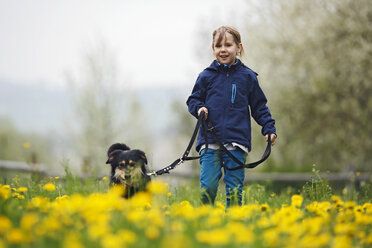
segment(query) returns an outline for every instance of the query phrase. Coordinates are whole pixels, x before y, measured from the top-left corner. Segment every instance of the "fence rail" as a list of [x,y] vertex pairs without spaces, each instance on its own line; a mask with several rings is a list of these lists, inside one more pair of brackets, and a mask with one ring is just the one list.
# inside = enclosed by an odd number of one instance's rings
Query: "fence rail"
[[48,171],[46,170],[44,165],[40,164],[35,164],[17,161],[10,161],[0,160],[0,170],[1,170],[25,173],[36,173],[41,174],[46,176],[48,175]]
[[[246,174],[245,181],[248,182],[263,182],[267,181],[274,182],[305,182],[310,180],[316,177],[313,173],[262,173],[250,172]],[[8,161],[4,161],[0,160],[0,170],[27,173],[36,173],[47,176],[51,176],[45,168],[47,168],[41,164],[32,164],[24,162]],[[328,173],[320,173],[319,177],[331,182],[355,182],[372,181],[372,173],[366,172],[361,173],[349,171],[350,172]],[[182,178],[186,179],[198,176],[198,175],[189,171],[184,170],[180,171],[174,170],[169,175],[165,175],[164,178]]]

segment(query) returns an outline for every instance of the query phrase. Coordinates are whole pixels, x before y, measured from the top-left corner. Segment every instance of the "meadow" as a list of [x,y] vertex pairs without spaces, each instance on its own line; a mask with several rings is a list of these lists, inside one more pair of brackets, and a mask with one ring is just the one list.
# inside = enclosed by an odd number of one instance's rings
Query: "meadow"
[[199,201],[200,194],[197,182],[173,187],[159,180],[154,180],[149,186],[147,192],[138,193],[132,199],[125,199],[120,196],[123,189],[118,187],[110,188],[106,177],[100,179],[92,178],[82,180],[67,172],[64,177],[55,177],[41,178],[36,175],[26,178],[16,176],[0,184],[0,248],[9,247],[65,247],[71,248],[94,247],[114,248],[123,247],[281,247],[372,247],[372,203],[369,190],[370,184],[362,185],[361,189],[346,187],[338,193],[333,192],[332,188],[325,180],[316,177],[304,185],[300,191],[289,187],[278,193],[273,192],[264,185],[254,184],[245,186],[243,194],[243,205],[226,209],[223,189],[221,188],[215,205],[201,205]]

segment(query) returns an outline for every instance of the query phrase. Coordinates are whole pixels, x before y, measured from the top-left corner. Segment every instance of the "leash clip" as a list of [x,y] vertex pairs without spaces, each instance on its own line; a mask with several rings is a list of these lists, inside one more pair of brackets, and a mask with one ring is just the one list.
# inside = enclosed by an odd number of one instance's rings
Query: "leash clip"
[[153,172],[147,173],[145,174],[148,176],[157,176],[156,172],[154,170]]
[[180,160],[177,164],[177,166],[183,163],[184,162],[183,158],[180,158]]

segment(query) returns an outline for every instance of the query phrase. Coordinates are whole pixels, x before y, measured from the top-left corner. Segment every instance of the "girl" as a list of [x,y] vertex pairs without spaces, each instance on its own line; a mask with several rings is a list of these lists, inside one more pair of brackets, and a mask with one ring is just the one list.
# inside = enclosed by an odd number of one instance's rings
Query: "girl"
[[[202,111],[215,128],[219,139],[230,152],[243,163],[246,155],[251,149],[251,130],[250,113],[258,124],[262,126],[262,132],[267,142],[269,134],[274,146],[276,138],[275,122],[266,104],[267,100],[258,83],[257,74],[242,63],[236,56],[242,56],[244,52],[239,31],[229,26],[222,26],[213,32],[212,52],[216,58],[211,65],[199,74],[191,94],[187,101],[188,109],[191,114],[197,118]],[[222,161],[226,167],[231,168],[238,166],[227,154],[221,150],[208,132],[209,148],[206,154],[200,159],[201,169],[200,179],[202,194],[202,202],[214,204],[219,181],[222,176]],[[227,207],[235,203],[241,205],[242,197],[242,191],[245,173],[244,168],[232,171],[224,169],[224,176],[223,180],[226,186]],[[205,138],[200,132],[197,143],[196,148],[203,155],[205,144]]]

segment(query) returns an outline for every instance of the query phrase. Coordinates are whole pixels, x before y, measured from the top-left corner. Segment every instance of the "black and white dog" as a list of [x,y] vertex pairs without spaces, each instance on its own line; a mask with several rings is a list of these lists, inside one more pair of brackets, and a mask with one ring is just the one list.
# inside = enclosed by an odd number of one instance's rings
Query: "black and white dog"
[[150,176],[146,174],[148,171],[146,167],[147,163],[146,155],[143,151],[136,149],[131,150],[127,145],[120,143],[115,143],[109,147],[107,152],[108,158],[105,164],[111,164],[111,170],[110,185],[121,185],[125,187],[124,196],[126,198],[130,198],[137,192],[141,191],[145,191],[147,185],[151,180]]

